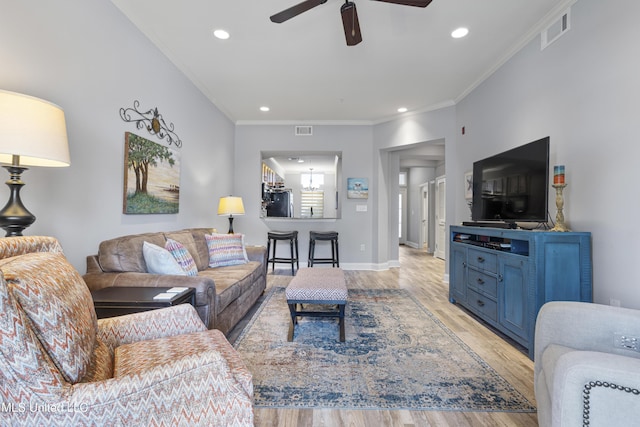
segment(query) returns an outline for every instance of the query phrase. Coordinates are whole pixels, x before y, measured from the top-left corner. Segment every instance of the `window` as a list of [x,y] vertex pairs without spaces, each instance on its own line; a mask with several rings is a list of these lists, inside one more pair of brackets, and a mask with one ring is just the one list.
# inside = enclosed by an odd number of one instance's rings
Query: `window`
[[304,218],[324,218],[324,191],[319,189],[324,185],[324,173],[313,173],[312,168],[309,173],[301,173],[300,177],[302,189],[301,192],[301,200],[300,215]]
[[301,190],[301,217],[306,218],[324,218],[324,191],[320,190],[312,191]]
[[300,175],[301,179],[301,184],[304,189],[316,190],[324,185],[324,173],[303,173]]
[[402,191],[399,195],[399,204],[398,206],[399,214],[398,213],[399,222],[398,237],[401,241],[402,237],[402,218],[403,212],[402,208],[403,204],[403,196]]
[[407,172],[400,172],[399,177],[399,186],[403,187],[407,186]]

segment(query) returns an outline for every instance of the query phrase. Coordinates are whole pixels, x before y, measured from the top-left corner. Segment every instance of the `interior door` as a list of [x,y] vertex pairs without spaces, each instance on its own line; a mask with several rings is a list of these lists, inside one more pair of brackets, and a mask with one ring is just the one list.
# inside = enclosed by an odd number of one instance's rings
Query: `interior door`
[[429,239],[429,203],[428,199],[429,195],[428,191],[428,184],[424,184],[426,185],[421,186],[421,213],[420,236],[420,248],[429,251],[428,241]]
[[445,193],[446,185],[445,176],[436,178],[436,198],[435,196],[436,204],[436,225],[435,234],[436,240],[434,256],[442,259],[446,259],[446,253],[445,249],[446,245],[445,210]]

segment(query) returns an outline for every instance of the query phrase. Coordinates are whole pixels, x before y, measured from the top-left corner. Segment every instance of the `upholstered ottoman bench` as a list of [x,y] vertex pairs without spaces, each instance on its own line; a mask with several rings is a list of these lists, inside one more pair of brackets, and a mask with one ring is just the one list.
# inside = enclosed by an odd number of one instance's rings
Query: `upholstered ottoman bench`
[[[339,321],[340,341],[345,342],[344,312],[348,294],[343,271],[339,268],[306,268],[298,271],[286,289],[286,297],[291,316],[291,322],[288,334],[288,341],[292,341],[298,316],[333,317],[337,317]],[[317,311],[304,311],[303,304],[328,305],[337,305],[337,310]],[[300,303],[300,310],[297,309]]]

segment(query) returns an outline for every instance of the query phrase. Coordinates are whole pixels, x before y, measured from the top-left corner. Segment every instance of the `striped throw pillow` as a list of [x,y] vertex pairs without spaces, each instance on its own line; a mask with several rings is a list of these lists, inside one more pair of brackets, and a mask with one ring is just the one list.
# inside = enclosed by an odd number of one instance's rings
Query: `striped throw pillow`
[[165,247],[172,255],[188,276],[197,276],[198,270],[194,259],[187,249],[180,243],[174,240],[169,238],[165,243]]
[[209,252],[209,267],[213,268],[218,267],[243,264],[249,262],[244,245],[244,234],[214,234],[205,236]]

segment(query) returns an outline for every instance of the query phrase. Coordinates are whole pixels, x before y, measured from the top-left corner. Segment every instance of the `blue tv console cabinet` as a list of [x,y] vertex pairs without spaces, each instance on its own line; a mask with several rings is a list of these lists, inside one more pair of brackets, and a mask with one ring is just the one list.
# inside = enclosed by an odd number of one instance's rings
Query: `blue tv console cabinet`
[[592,302],[591,234],[584,232],[559,232],[514,230],[467,226],[451,226],[450,231],[450,252],[449,263],[450,301],[465,307],[485,322],[524,346],[528,351],[529,358],[533,359],[535,322],[539,310],[545,302],[557,300]]

